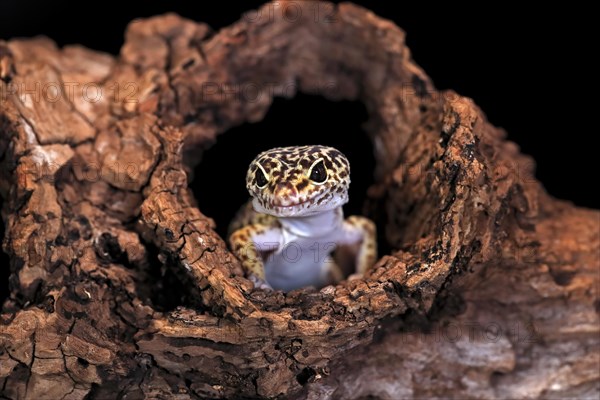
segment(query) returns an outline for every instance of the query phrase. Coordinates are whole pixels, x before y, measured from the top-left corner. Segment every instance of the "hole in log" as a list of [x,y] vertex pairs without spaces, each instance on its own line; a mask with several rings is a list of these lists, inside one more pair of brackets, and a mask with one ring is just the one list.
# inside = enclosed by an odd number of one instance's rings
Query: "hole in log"
[[89,362],[86,360],[80,357],[77,357],[77,363],[83,367],[83,368],[87,368],[89,366]]
[[[363,215],[367,190],[373,182],[373,174],[375,162],[371,143],[361,125],[368,119],[367,111],[362,103],[349,101],[331,102],[319,96],[299,94],[291,100],[277,98],[262,121],[252,124],[248,123],[232,129],[218,137],[216,144],[203,154],[201,163],[196,167],[193,181],[191,185],[201,211],[216,221],[218,235],[226,239],[228,226],[240,207],[248,201],[249,195],[245,187],[245,178],[248,166],[253,159],[262,151],[277,147],[299,145],[319,144],[335,147],[348,157],[351,167],[350,201],[344,208],[345,215]],[[203,190],[208,187],[218,188],[218,192],[207,195]]]
[[[246,38],[234,37],[228,42],[235,51],[238,42],[244,54],[221,53],[216,97],[207,95],[205,70],[189,69],[171,82],[179,96],[174,121],[183,124],[182,130],[159,129],[165,156],[154,171],[142,210],[144,226],[157,234],[152,243],[184,260],[178,269],[187,270],[201,291],[204,310],[211,317],[230,318],[245,336],[233,340],[232,358],[255,352],[247,338],[265,340],[265,347],[295,359],[282,344],[296,331],[309,355],[298,354],[304,361],[293,361],[295,368],[283,363],[275,368],[294,372],[290,386],[300,386],[321,374],[308,366],[314,348],[332,355],[371,340],[373,322],[414,310],[414,320],[402,320],[408,330],[414,325],[428,329],[427,312],[435,305],[436,314],[460,314],[465,307],[459,296],[441,304],[434,302],[442,289],[447,289],[457,275],[468,272],[471,258],[478,257],[482,246],[486,251],[511,215],[512,207],[507,198],[496,199],[494,181],[487,168],[497,154],[497,135],[468,100],[453,96],[440,98],[427,94],[434,90],[427,78],[410,61],[408,52],[389,53],[389,37],[373,33],[367,44],[354,40],[353,28],[325,29],[310,42],[288,47],[282,55],[279,47],[257,57],[247,50]],[[259,152],[273,147],[311,143],[335,146],[349,157],[353,173],[348,213],[358,213],[374,219],[393,252],[380,247],[381,261],[361,279],[342,282],[331,290],[293,290],[284,294],[254,290],[249,282],[241,278],[243,271],[200,213],[215,219],[218,234],[225,238],[230,220],[249,197],[244,184],[247,166]],[[326,98],[301,94],[290,100],[269,98],[250,104],[247,98],[219,96],[219,84],[259,85],[279,79],[279,83],[299,82],[298,91],[314,94],[324,81],[334,80],[337,92],[323,94]],[[205,327],[206,319],[191,320],[196,310],[171,314],[170,318]],[[198,165],[188,177],[196,202],[185,189],[188,181],[178,170],[185,156],[185,166]],[[273,381],[273,377],[263,372],[249,391]],[[188,236],[184,247],[170,239],[183,231]],[[304,331],[305,325],[319,325],[319,334]],[[272,397],[279,395],[279,387],[269,387],[265,393]],[[362,131],[361,126],[368,114],[369,120]],[[217,326],[205,328],[219,334]],[[222,371],[224,366],[215,364],[215,370]],[[332,104],[326,99],[345,100]],[[503,183],[508,191],[512,181]],[[355,35],[365,36],[362,29]],[[350,40],[340,40],[350,34]]]
[[306,366],[296,377],[297,380],[300,385],[304,385],[308,383],[311,379],[312,378],[316,376],[316,372],[313,368],[307,367]]
[[182,305],[193,305],[200,309],[200,307],[194,300],[195,289],[188,281],[187,277],[183,274],[177,272],[181,270],[172,266],[177,262],[171,255],[162,253],[152,244],[146,243],[150,265],[148,272],[150,284],[153,289],[150,294],[150,300],[155,308],[159,311],[164,312],[171,311]]

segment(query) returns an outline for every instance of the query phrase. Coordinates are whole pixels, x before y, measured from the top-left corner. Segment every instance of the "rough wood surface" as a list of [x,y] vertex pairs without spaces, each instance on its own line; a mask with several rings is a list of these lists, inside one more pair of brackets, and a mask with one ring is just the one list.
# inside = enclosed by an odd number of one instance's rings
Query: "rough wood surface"
[[[399,27],[355,5],[306,2],[269,4],[216,34],[207,26],[171,14],[131,23],[119,58],[75,46],[60,49],[44,38],[0,42],[0,186],[6,230],[3,247],[10,257],[10,296],[3,304],[0,326],[0,387],[3,398],[57,399],[254,397],[363,398],[451,397],[456,398],[536,398],[597,397],[599,388],[599,213],[549,198],[533,176],[533,163],[488,122],[473,102],[452,92],[436,92],[429,78],[412,60]],[[298,91],[320,94],[331,100],[349,99],[363,101],[370,113],[369,131],[377,161],[374,186],[369,189],[368,206],[394,252],[383,256],[365,279],[347,281],[320,291],[301,290],[288,293],[255,291],[221,238],[213,231],[214,223],[198,209],[188,185],[189,174],[219,134],[238,124],[263,118],[275,96],[292,97]],[[160,292],[177,291],[168,282],[179,282],[186,306],[167,312],[158,307]],[[160,279],[162,270],[179,277],[173,280]],[[203,196],[213,196],[215,188],[204,188]]]

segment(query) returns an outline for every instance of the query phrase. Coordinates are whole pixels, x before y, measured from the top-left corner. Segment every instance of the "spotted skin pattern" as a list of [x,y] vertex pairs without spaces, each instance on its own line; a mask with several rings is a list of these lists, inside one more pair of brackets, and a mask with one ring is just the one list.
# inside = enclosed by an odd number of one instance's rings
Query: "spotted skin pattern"
[[253,200],[238,213],[231,226],[230,245],[250,277],[257,287],[279,289],[287,291],[307,286],[320,287],[343,280],[343,274],[331,255],[338,248],[351,255],[356,272],[362,275],[375,262],[377,255],[375,226],[368,218],[352,216],[344,220],[342,206],[348,202],[348,191],[350,183],[350,166],[346,157],[335,148],[315,145],[277,148],[260,153],[249,166],[246,179],[246,186]]

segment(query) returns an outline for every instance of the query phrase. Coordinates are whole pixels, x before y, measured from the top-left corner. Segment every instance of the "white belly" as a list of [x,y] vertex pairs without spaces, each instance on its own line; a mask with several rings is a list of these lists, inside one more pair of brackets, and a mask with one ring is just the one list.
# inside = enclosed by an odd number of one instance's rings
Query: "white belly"
[[278,250],[268,256],[265,262],[266,281],[275,289],[287,291],[308,286],[321,287],[329,283],[329,273],[333,260],[328,256],[335,248],[335,243],[324,238],[305,238],[286,232],[279,245]]

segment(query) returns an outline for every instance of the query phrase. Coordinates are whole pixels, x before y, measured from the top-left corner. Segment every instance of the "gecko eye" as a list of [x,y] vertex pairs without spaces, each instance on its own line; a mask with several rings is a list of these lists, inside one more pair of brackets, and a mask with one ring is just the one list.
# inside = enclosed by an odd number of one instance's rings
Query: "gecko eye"
[[262,169],[258,168],[255,173],[255,181],[256,185],[260,188],[264,188],[267,185],[268,181]]
[[312,181],[316,183],[324,183],[327,179],[327,173],[323,160],[319,160],[317,163],[312,166],[310,176],[309,176]]

